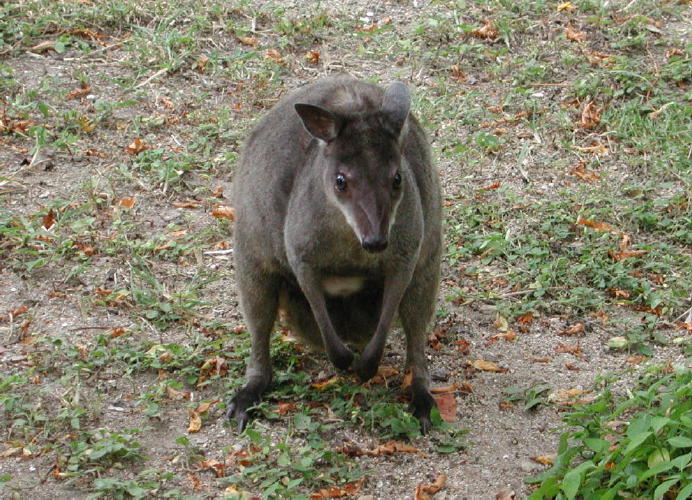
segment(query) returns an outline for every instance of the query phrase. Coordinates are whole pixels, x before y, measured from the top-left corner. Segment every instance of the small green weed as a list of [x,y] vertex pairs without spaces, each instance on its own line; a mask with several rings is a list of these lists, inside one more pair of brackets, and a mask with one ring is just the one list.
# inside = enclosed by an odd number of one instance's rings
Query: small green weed
[[644,376],[637,388],[625,399],[607,392],[597,401],[588,405],[574,408],[565,418],[565,423],[578,429],[562,434],[555,464],[551,469],[527,482],[540,484],[528,500],[589,498],[610,499],[620,498],[685,499],[692,495],[692,437],[692,371],[681,367],[673,373],[665,374],[655,371]]

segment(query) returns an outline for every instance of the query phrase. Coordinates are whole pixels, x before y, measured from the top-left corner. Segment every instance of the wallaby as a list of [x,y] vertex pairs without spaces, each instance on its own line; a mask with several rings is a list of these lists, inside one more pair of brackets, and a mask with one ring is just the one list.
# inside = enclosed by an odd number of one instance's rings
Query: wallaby
[[[249,420],[248,409],[258,402],[271,381],[270,338],[279,307],[285,312],[290,329],[311,344],[325,349],[330,361],[342,371],[352,366],[362,382],[376,375],[392,320],[398,314],[407,338],[407,368],[412,370],[411,411],[419,420],[423,434],[430,428],[430,410],[436,405],[429,391],[429,376],[425,359],[426,329],[434,310],[439,278],[441,242],[441,206],[438,174],[431,162],[426,136],[410,110],[410,96],[406,85],[396,81],[386,88],[340,76],[308,85],[283,98],[256,126],[247,141],[232,188],[236,215],[234,252],[240,303],[253,342],[246,372],[247,382],[228,403],[227,417],[235,419],[241,432]],[[361,350],[355,357],[352,348]]]

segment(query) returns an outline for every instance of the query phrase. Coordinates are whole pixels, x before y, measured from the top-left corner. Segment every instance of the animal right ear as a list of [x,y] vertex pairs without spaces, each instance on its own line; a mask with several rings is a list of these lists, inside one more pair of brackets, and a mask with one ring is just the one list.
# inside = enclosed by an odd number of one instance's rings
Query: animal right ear
[[334,114],[318,106],[300,103],[296,103],[294,106],[297,113],[300,117],[306,130],[313,136],[327,143],[335,139],[339,131],[339,120]]

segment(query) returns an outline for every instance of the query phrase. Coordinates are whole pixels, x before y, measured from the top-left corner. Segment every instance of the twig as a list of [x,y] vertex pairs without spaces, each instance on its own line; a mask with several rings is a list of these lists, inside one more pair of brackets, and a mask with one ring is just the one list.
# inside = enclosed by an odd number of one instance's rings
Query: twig
[[162,69],[158,71],[134,87],[132,88],[137,89],[149,83],[154,79],[160,76],[168,71],[168,68],[162,68]]

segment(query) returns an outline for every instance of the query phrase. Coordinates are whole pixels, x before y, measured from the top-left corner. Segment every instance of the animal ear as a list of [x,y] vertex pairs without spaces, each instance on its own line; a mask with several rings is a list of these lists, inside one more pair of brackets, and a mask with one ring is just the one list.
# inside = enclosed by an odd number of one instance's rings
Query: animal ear
[[300,103],[296,103],[294,107],[297,113],[300,117],[306,130],[313,136],[327,143],[335,139],[338,134],[340,126],[339,119],[332,113],[318,106]]
[[383,124],[391,130],[397,136],[401,136],[410,108],[410,94],[406,85],[397,81],[389,85],[385,90],[381,108],[381,112],[383,119]]

